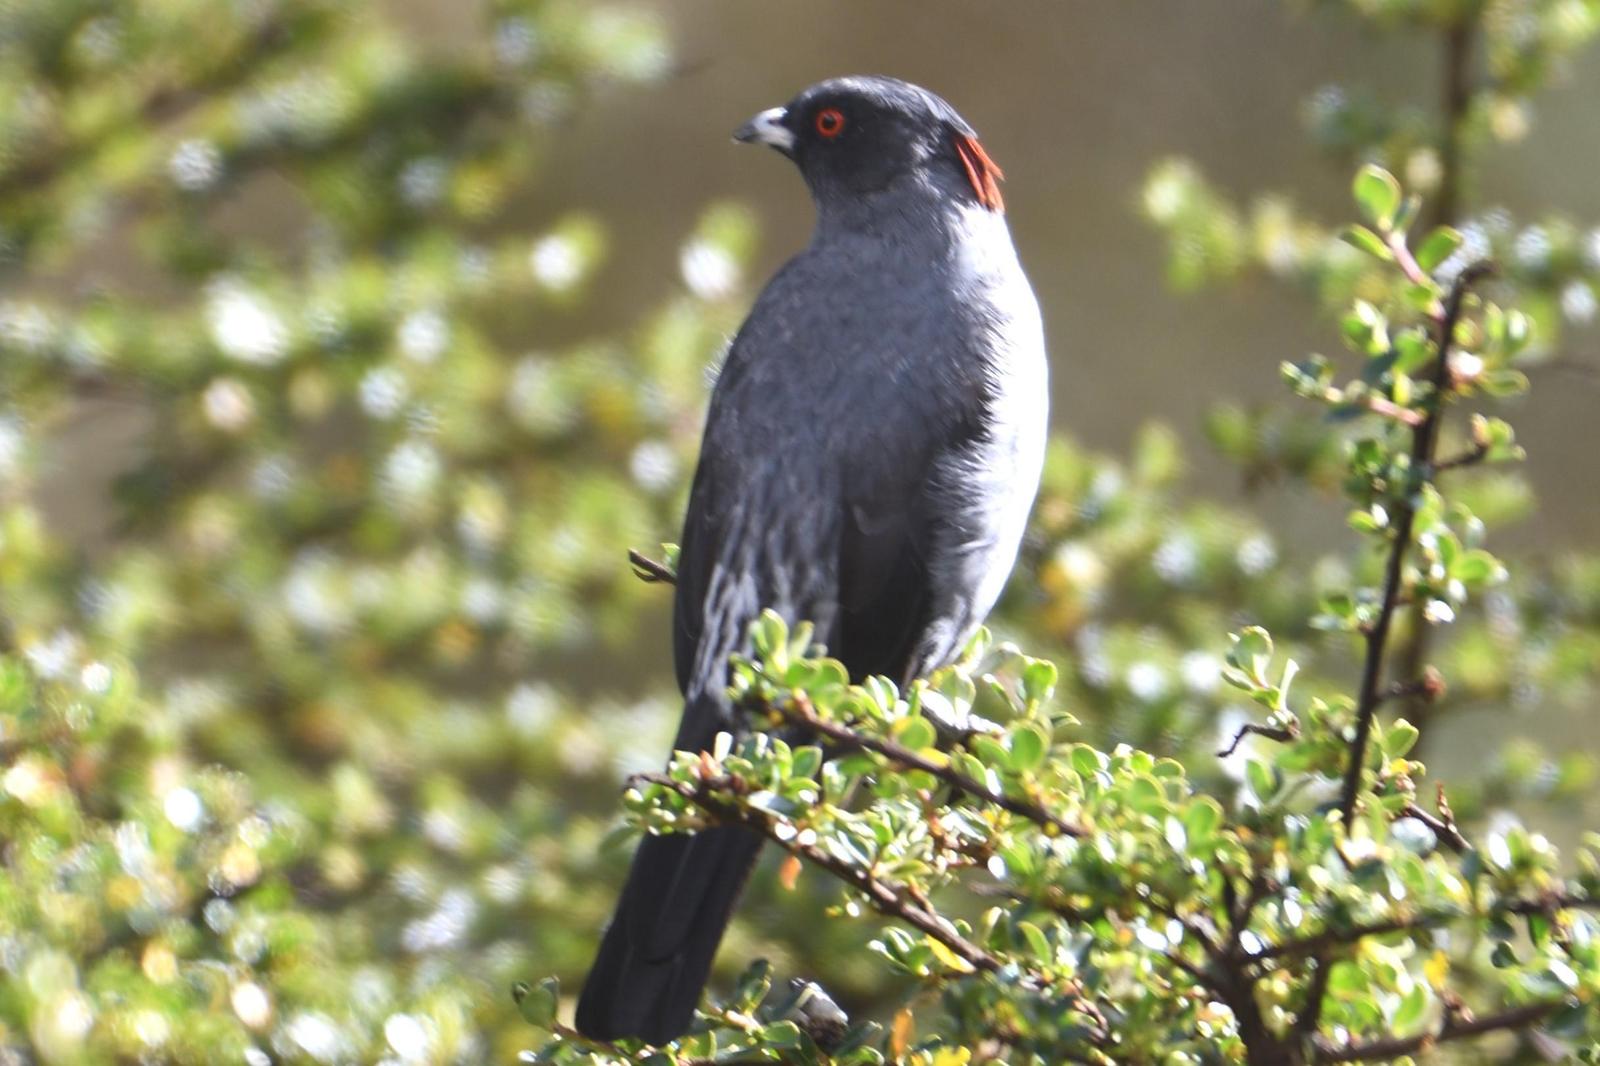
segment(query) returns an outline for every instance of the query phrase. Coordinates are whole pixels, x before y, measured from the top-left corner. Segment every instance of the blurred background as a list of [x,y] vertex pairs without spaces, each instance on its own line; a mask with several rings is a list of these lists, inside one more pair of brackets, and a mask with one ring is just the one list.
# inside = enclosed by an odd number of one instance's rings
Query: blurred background
[[[581,977],[630,847],[610,836],[624,776],[662,761],[674,726],[665,590],[634,579],[625,552],[674,540],[713,364],[762,280],[806,240],[811,207],[788,162],[729,142],[738,123],[826,75],[876,71],[924,83],[956,104],[1006,171],[1009,220],[1045,310],[1058,434],[1030,542],[996,627],[1064,668],[1062,695],[1092,737],[1171,752],[1224,793],[1232,771],[1210,754],[1247,714],[1216,683],[1229,627],[1263,621],[1324,672],[1323,692],[1348,684],[1352,648],[1317,632],[1318,590],[1353,565],[1330,472],[1344,429],[1307,421],[1277,381],[1280,361],[1340,348],[1338,316],[1364,268],[1335,238],[1356,164],[1380,159],[1502,263],[1540,328],[1531,393],[1507,403],[1530,460],[1519,472],[1484,474],[1469,490],[1517,576],[1443,640],[1412,644],[1453,682],[1425,738],[1466,816],[1527,818],[1560,840],[1592,824],[1593,680],[1600,663],[1600,467],[1592,461],[1600,386],[1600,204],[1597,6],[1584,0],[997,4],[369,0],[20,0],[0,8],[0,849],[0,1062],[507,1062],[533,1041],[508,992],[515,980]],[[783,893],[765,868],[722,953],[730,974],[756,953],[827,983],[852,1010],[893,1002],[855,927],[814,920],[835,894],[807,879]],[[1458,60],[1471,92],[1451,103]]]

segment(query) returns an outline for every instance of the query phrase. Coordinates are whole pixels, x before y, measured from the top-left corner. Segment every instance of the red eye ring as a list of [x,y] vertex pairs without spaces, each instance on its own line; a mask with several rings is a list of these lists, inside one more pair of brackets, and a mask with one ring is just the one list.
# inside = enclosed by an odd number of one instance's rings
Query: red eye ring
[[846,124],[845,117],[839,109],[830,107],[819,111],[815,117],[814,124],[816,130],[822,137],[831,139],[838,136],[843,130]]

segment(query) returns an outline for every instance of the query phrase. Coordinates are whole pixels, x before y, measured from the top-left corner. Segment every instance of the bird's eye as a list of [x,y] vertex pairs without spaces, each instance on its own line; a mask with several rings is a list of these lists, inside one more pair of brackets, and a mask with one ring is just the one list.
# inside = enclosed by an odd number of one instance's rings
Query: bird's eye
[[825,108],[817,113],[814,121],[817,132],[824,138],[833,138],[838,136],[843,130],[845,126],[845,118],[842,112],[836,108]]

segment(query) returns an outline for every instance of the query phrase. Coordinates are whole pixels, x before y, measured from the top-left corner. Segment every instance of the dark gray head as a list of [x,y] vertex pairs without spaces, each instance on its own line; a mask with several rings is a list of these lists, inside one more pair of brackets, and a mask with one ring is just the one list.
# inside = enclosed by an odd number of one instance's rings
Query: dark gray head
[[794,160],[821,206],[838,198],[859,199],[907,180],[946,190],[996,211],[1003,210],[998,183],[1003,174],[983,150],[972,127],[941,97],[910,83],[881,76],[852,76],[820,82],[805,89],[785,105],[761,112],[734,133],[736,141],[769,145]]

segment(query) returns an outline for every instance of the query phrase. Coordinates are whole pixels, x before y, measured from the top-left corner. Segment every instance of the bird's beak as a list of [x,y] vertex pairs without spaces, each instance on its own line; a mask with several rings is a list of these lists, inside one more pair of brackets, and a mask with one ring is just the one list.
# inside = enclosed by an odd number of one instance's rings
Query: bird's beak
[[763,143],[786,155],[792,155],[795,142],[794,134],[783,124],[788,112],[782,107],[774,107],[761,112],[734,131],[733,140],[742,143]]

